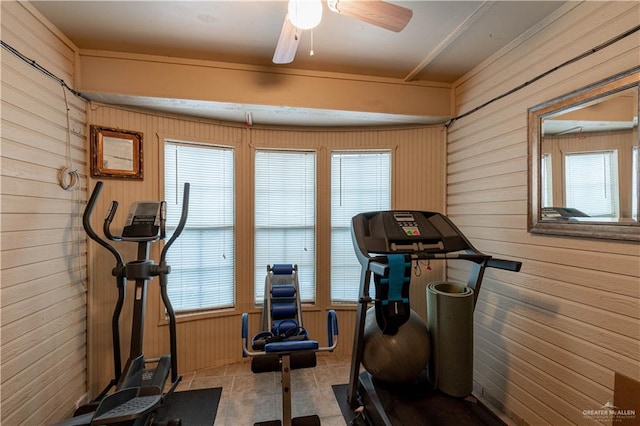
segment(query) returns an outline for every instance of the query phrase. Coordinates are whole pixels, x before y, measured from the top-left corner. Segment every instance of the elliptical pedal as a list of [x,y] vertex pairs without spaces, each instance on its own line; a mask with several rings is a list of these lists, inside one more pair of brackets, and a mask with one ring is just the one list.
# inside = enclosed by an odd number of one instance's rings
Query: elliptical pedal
[[161,394],[156,395],[143,396],[130,399],[100,415],[96,415],[93,419],[92,423],[102,424],[117,423],[135,419],[152,411],[159,406],[162,398]]
[[158,359],[155,368],[145,369],[142,374],[142,386],[155,386],[161,389],[166,382],[170,373],[171,367],[171,359],[170,355],[163,355]]

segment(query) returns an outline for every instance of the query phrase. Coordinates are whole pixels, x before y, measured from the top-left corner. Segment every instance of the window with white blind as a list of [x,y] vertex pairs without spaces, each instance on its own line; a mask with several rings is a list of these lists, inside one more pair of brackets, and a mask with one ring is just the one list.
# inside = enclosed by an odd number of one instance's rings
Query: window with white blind
[[315,299],[315,277],[316,249],[315,245],[316,179],[316,153],[307,151],[269,150],[256,150],[255,155],[255,270],[254,275],[255,303],[263,303],[266,266],[281,263],[298,264],[298,269],[301,301],[312,303]]
[[612,149],[607,151],[581,152],[565,154],[565,203],[567,207],[575,208],[592,217],[618,218],[619,214],[617,151]]
[[184,182],[190,182],[190,194],[188,218],[184,231],[168,252],[167,261],[171,268],[171,273],[168,278],[168,293],[175,311],[188,311],[232,307],[234,302],[234,152],[231,148],[166,141],[165,146],[164,168],[165,182],[165,199],[167,203],[167,234],[173,231],[178,223],[182,207],[182,195]]
[[[333,151],[331,157],[331,296],[332,302],[356,302],[358,298],[361,267],[356,257],[352,242],[350,229],[352,217],[359,213],[372,211],[389,210],[391,206],[391,151],[369,151],[365,152],[343,151]],[[374,288],[370,289],[372,296]]]

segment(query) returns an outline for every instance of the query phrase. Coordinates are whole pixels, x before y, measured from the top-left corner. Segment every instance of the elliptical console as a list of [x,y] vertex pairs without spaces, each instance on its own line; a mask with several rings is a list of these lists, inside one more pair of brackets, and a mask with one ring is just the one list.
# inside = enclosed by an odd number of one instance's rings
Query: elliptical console
[[166,216],[166,202],[146,201],[148,202],[135,202],[131,205],[122,234],[123,241],[143,241],[164,238],[164,235],[160,235],[160,230],[164,231]]

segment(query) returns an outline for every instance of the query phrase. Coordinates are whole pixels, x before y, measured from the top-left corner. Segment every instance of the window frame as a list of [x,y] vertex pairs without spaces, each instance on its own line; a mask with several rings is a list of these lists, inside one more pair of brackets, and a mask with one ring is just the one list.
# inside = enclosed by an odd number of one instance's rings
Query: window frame
[[[597,215],[589,214],[589,216],[599,220],[617,219],[620,215],[620,196],[619,177],[618,173],[619,167],[618,149],[612,148],[597,150],[583,150],[567,152],[562,152],[562,163],[563,173],[562,175],[563,205],[570,207],[579,208],[570,205],[568,201],[569,197],[569,182],[567,166],[571,158],[577,158],[581,156],[599,155],[607,157],[610,170],[608,176],[612,180],[607,188],[611,196],[611,214],[605,215]],[[583,174],[588,176],[588,173]],[[606,186],[606,182],[603,184]]]
[[[301,302],[305,305],[315,305],[318,301],[318,238],[319,234],[318,223],[319,207],[318,198],[319,170],[318,164],[320,155],[318,149],[293,147],[287,148],[259,147],[252,148],[252,161],[251,165],[253,178],[252,184],[253,192],[252,203],[251,207],[253,212],[252,228],[253,232],[251,234],[252,240],[253,288],[253,298],[252,302],[254,307],[262,307],[262,300],[265,296],[257,290],[264,287],[264,278],[266,274],[266,264],[257,264],[257,257],[256,242],[257,228],[256,211],[257,205],[256,198],[257,196],[256,191],[258,182],[257,169],[256,165],[259,153],[271,153],[312,154],[314,167],[313,175],[314,179],[313,184],[313,209],[314,215],[312,227],[313,229],[313,271],[311,272],[313,279],[313,298],[310,300],[301,296]],[[303,265],[299,270],[299,279],[301,282],[304,275],[310,271],[304,269]],[[269,264],[279,263],[277,262],[271,262]],[[293,261],[289,263],[297,263]],[[263,271],[261,275],[259,271]],[[300,284],[302,288],[302,282]]]
[[[196,147],[201,147],[205,149],[216,149],[228,151],[232,152],[232,161],[233,165],[232,176],[233,193],[231,206],[233,210],[232,216],[234,221],[231,226],[232,232],[233,248],[232,252],[233,262],[231,281],[233,284],[231,302],[222,306],[212,306],[180,310],[175,307],[177,319],[194,319],[199,317],[200,315],[225,314],[238,308],[237,293],[238,289],[237,284],[237,273],[238,263],[237,259],[238,247],[236,242],[237,234],[237,183],[238,161],[238,147],[232,143],[221,143],[172,137],[168,136],[164,137],[159,136],[159,140],[162,141],[159,151],[160,162],[159,181],[160,181],[159,190],[161,199],[165,199],[166,187],[166,149],[167,145],[178,145]],[[167,317],[163,306],[161,306],[161,323]],[[190,207],[193,207],[193,184],[190,200]],[[188,221],[180,238],[184,237],[184,232],[188,231],[189,223]],[[167,281],[171,282],[171,276],[170,274]],[[228,228],[228,226],[224,226],[215,228]],[[167,227],[168,231],[172,228]],[[169,236],[172,234],[168,232]]]
[[[329,154],[328,176],[329,182],[329,192],[328,196],[330,217],[328,241],[330,270],[333,271],[333,255],[332,251],[334,230],[333,221],[333,180],[333,160],[334,154],[358,155],[359,154],[380,154],[387,153],[389,163],[388,188],[389,186],[388,209],[393,209],[394,191],[394,174],[395,148],[380,148],[338,149],[330,149]],[[334,285],[333,280],[332,273],[329,273],[329,301],[332,306],[350,306],[357,305],[359,299],[351,300],[339,300],[333,298],[333,289]],[[372,287],[370,291],[375,292],[375,287]],[[358,281],[358,292],[359,290],[359,279]],[[350,229],[350,225],[346,228]]]

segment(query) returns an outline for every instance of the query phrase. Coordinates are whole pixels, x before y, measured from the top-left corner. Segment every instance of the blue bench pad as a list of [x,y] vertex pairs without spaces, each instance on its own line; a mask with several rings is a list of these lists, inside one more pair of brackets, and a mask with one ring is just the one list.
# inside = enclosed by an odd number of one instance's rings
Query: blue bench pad
[[317,341],[311,340],[304,340],[300,341],[289,341],[275,342],[266,344],[264,348],[265,352],[285,352],[289,351],[310,350],[314,350],[318,349],[319,345]]

